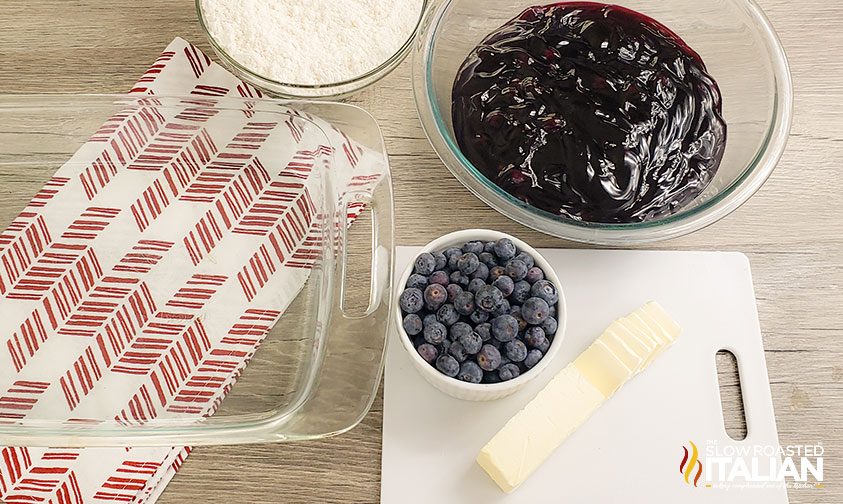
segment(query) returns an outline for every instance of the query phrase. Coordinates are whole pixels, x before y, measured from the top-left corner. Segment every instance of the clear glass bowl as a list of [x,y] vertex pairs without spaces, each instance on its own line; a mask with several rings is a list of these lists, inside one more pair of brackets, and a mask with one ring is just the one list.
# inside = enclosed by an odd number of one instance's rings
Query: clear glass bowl
[[708,189],[688,206],[674,215],[644,223],[624,224],[583,223],[536,209],[511,196],[487,179],[461,152],[453,134],[451,107],[452,86],[457,72],[470,51],[491,32],[531,6],[543,4],[534,0],[446,0],[426,17],[414,55],[414,85],[417,107],[425,131],[436,152],[458,180],[488,205],[515,221],[550,235],[590,244],[624,246],[660,241],[692,233],[718,221],[745,203],[768,179],[784,151],[792,119],[792,82],[785,53],[773,28],[757,4],[751,0],[719,0],[710,2],[695,0],[619,0],[613,3],[644,13],[668,26],[699,52],[723,93],[723,110],[729,129],[726,152],[718,173]]
[[[21,265],[12,253],[26,247],[23,226],[9,226],[19,215],[45,212],[46,243],[89,248],[82,235],[61,232],[87,206],[121,209],[92,250],[102,270],[87,283],[74,282],[77,296],[56,294],[63,283],[29,299],[0,297],[0,446],[172,446],[305,440],[343,433],[362,421],[378,392],[390,315],[393,253],[392,187],[383,139],[375,119],[358,107],[336,103],[196,97],[77,95],[0,96],[0,263]],[[174,302],[186,283],[178,266],[189,251],[185,230],[198,229],[214,208],[228,208],[231,222],[243,230],[221,234],[195,270],[229,278],[201,309]],[[87,335],[75,330],[99,298],[107,278],[148,285],[147,318],[140,321],[134,296],[113,303],[133,307],[135,331],[113,329],[117,315],[108,315]],[[22,342],[23,326],[51,298],[63,308],[38,343],[17,352],[26,362],[17,372],[11,342]],[[158,196],[170,200],[161,218],[139,233],[135,208],[146,209],[132,187],[159,187]],[[356,153],[358,163],[382,164],[384,175],[376,187],[348,182],[350,170],[338,161]],[[204,329],[208,343],[155,330],[187,315]],[[132,414],[128,421],[119,417],[136,406],[125,389],[140,390],[141,384],[151,391],[154,415]],[[132,253],[137,234],[145,240],[172,240],[173,247],[155,262],[154,252]],[[0,274],[1,293],[15,292],[26,278],[4,269]],[[289,304],[279,319],[244,317],[246,307],[264,310]],[[66,375],[79,394],[78,403],[70,405],[59,379]],[[86,357],[100,376],[73,377]],[[25,382],[50,384],[42,394],[31,398]],[[301,209],[308,196],[289,196],[303,183],[312,202],[309,213]],[[352,227],[346,226],[348,211],[366,208]],[[264,288],[250,296],[241,275]],[[263,190],[254,184],[258,164],[265,169]],[[337,128],[363,147],[357,151],[332,128]],[[277,215],[269,228],[257,221]],[[266,245],[270,257],[254,262]],[[166,344],[152,352],[149,341]],[[235,215],[232,204],[248,211]],[[287,276],[271,275],[286,267]],[[156,378],[167,387],[149,385]],[[311,169],[307,183],[300,174]],[[252,191],[252,204],[242,195]],[[59,198],[51,196],[63,184]],[[162,343],[161,334],[173,336]]]
[[382,79],[400,65],[409,54],[422,25],[430,0],[423,0],[422,7],[418,23],[410,36],[398,51],[377,67],[362,75],[345,81],[333,83],[316,85],[291,83],[286,83],[271,79],[261,75],[244,66],[225,51],[211,34],[206,25],[202,8],[202,0],[195,0],[196,9],[201,27],[214,51],[226,66],[236,75],[243,80],[267,92],[271,95],[289,99],[332,100],[341,100],[370,86]]

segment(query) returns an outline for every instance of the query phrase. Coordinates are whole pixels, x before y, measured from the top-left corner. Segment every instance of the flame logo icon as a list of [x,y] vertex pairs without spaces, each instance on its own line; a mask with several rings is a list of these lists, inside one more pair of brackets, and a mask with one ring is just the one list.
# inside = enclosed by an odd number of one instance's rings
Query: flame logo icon
[[[697,487],[703,471],[701,463],[699,459],[699,452],[697,447],[693,442],[689,441],[692,449],[690,450],[686,447],[683,446],[684,455],[680,464],[680,474],[682,474],[686,483],[691,484]],[[690,480],[693,474],[693,481]]]

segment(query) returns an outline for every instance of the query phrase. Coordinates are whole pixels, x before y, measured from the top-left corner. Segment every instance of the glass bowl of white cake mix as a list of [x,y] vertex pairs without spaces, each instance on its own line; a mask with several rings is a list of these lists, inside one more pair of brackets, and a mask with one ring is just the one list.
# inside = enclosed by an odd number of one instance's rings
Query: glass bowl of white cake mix
[[393,71],[408,55],[419,30],[430,0],[195,0],[200,23],[211,45],[221,61],[241,79],[272,95],[286,98],[327,99],[342,99],[375,83]]

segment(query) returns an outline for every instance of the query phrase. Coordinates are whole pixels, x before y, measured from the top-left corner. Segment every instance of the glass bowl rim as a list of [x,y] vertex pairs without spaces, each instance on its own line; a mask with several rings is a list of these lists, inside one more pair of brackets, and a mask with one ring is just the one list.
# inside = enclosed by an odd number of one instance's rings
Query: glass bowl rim
[[[739,207],[760,189],[773,172],[784,151],[792,124],[793,94],[792,78],[783,45],[767,16],[754,0],[729,0],[735,4],[741,4],[755,23],[755,29],[763,35],[773,74],[774,96],[772,111],[763,140],[751,160],[742,171],[728,186],[712,197],[696,206],[656,220],[634,223],[595,223],[566,218],[538,209],[514,197],[492,182],[465,157],[446,125],[433,88],[434,55],[442,22],[455,0],[444,0],[438,10],[430,12],[431,18],[417,46],[414,65],[417,109],[422,117],[425,132],[437,151],[430,129],[445,143],[451,156],[460,164],[462,171],[446,162],[446,166],[456,178],[480,198],[499,212],[510,206],[533,218],[538,218],[550,224],[580,231],[615,232],[621,233],[640,230],[653,231],[664,230],[667,226],[687,223],[695,218],[702,220],[707,215],[718,211],[722,212],[703,224],[691,222],[691,228],[672,233],[668,238],[691,233],[721,219]],[[466,179],[477,181],[490,191],[495,201],[466,184]],[[596,243],[613,243],[618,240],[608,239],[569,238]],[[526,225],[544,232],[549,232],[524,219],[505,214]],[[631,239],[626,235],[626,241],[655,241],[662,238]],[[737,204],[719,206],[738,197]],[[425,119],[432,120],[435,129],[425,125]]]
[[[239,72],[252,78],[276,86],[294,90],[313,91],[328,91],[323,97],[346,94],[348,92],[334,93],[331,89],[347,86],[354,86],[368,81],[373,78],[377,80],[388,74],[402,59],[406,57],[420,33],[430,5],[433,0],[421,0],[422,4],[417,22],[413,30],[402,46],[381,64],[361,75],[341,81],[321,84],[305,84],[287,83],[266,77],[247,68],[229,54],[214,37],[207,26],[202,5],[203,0],[195,0],[195,7],[200,26],[214,50]],[[301,95],[301,98],[313,98],[315,95]]]

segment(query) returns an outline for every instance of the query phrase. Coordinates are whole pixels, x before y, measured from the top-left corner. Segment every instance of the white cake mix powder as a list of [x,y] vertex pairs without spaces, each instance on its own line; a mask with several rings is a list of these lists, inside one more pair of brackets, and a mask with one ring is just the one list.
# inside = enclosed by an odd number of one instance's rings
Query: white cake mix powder
[[420,19],[423,0],[202,0],[205,22],[210,34],[230,56],[243,66],[261,76],[284,83],[312,85],[329,84],[356,78],[376,68],[398,52],[412,34]]

